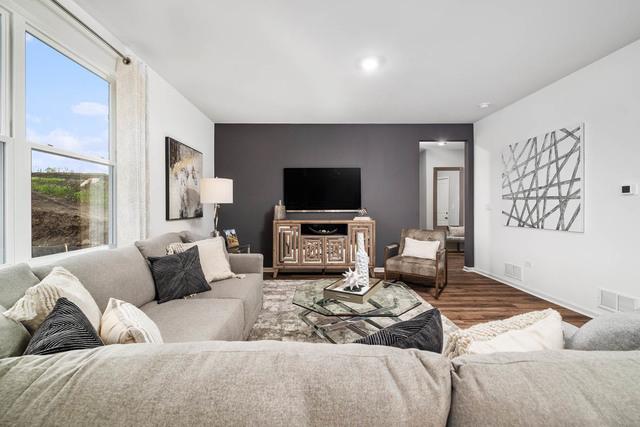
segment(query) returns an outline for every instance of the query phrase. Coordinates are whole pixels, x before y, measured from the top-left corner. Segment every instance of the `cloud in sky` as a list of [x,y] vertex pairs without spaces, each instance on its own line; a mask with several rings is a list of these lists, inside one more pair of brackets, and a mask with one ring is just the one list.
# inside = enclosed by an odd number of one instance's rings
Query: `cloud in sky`
[[109,110],[107,105],[102,104],[94,102],[81,102],[76,104],[71,107],[73,113],[84,116],[92,116],[107,117]]
[[82,154],[102,158],[108,158],[108,132],[106,131],[99,136],[91,137],[80,137],[62,129],[55,129],[43,135],[32,129],[27,128],[27,140],[33,143],[52,146],[57,148]]

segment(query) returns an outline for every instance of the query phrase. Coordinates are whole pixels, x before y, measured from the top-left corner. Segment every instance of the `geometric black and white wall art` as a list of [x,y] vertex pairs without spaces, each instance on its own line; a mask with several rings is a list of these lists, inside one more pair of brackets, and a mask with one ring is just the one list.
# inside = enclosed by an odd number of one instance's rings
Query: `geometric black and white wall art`
[[581,123],[565,128],[561,128],[508,146],[502,153],[502,213],[506,226],[564,231],[584,232],[584,127]]

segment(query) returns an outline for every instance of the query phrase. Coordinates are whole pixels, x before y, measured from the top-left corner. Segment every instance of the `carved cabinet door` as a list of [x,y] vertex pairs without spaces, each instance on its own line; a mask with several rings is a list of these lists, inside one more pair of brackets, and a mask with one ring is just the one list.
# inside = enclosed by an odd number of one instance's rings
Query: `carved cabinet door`
[[315,237],[303,236],[301,240],[302,240],[302,264],[307,265],[320,264],[320,265],[324,264],[324,237]]
[[365,249],[369,257],[370,265],[375,265],[375,249],[374,251],[375,244],[373,234],[372,224],[349,224],[349,246],[350,250],[349,257],[350,255],[349,263],[353,264],[356,260],[357,244],[357,233],[364,233]]
[[341,237],[326,237],[326,251],[325,249],[326,263],[328,265],[343,265],[348,263],[347,245],[347,241],[346,237],[339,236]]
[[299,264],[300,258],[300,229],[299,225],[277,225],[277,261],[279,265],[286,265]]

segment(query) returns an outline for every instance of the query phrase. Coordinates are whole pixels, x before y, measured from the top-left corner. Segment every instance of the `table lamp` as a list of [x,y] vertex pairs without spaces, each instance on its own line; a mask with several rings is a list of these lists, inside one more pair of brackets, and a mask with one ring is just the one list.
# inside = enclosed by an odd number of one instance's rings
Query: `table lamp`
[[233,203],[233,179],[219,178],[205,178],[201,179],[200,190],[201,203],[206,204],[214,204],[215,211],[213,236],[219,236],[218,227],[218,216],[220,204],[229,204]]

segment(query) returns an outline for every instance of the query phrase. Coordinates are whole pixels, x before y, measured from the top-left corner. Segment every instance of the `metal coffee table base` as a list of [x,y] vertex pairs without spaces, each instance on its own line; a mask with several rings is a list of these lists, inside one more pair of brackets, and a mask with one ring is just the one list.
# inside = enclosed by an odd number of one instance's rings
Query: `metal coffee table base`
[[[363,315],[358,314],[357,312],[341,302],[335,302],[344,308],[354,313],[354,316],[336,316],[335,320],[320,324],[312,320],[307,316],[314,311],[305,309],[298,316],[308,325],[313,328],[315,333],[320,337],[328,342],[336,344],[336,341],[331,338],[327,332],[333,330],[343,328],[347,328],[364,337],[370,334],[357,326],[356,323],[363,321],[373,326],[378,329],[382,329],[385,327],[371,319],[377,317],[383,317],[398,322],[402,320],[398,317],[380,316],[380,313],[388,310],[379,307],[378,310],[374,310]],[[328,319],[333,319],[329,316],[323,316]],[[322,315],[316,313],[319,317]]]

